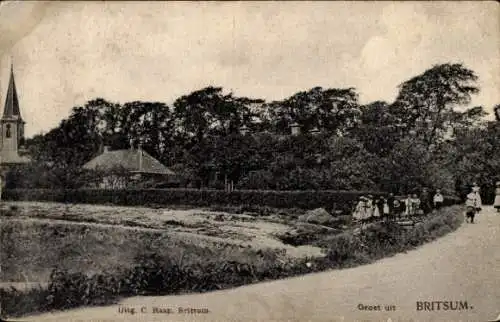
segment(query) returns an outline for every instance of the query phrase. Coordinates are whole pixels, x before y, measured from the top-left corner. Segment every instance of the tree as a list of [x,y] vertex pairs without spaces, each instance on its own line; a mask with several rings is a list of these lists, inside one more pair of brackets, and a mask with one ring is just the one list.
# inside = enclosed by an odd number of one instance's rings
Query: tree
[[[442,189],[448,192],[468,182],[476,181],[486,187],[499,178],[500,160],[499,143],[500,137],[499,122],[486,122],[484,107],[463,108],[478,90],[475,73],[459,64],[441,64],[433,67],[401,84],[397,98],[392,104],[378,100],[360,107],[357,94],[354,88],[328,89],[317,87],[299,92],[283,100],[267,103],[262,100],[236,96],[231,93],[225,93],[221,87],[206,87],[178,98],[171,107],[163,103],[135,101],[118,104],[98,98],[74,108],[70,116],[46,134],[37,136],[26,142],[34,163],[23,172],[28,175],[21,178],[22,171],[12,171],[18,183],[32,187],[78,187],[90,179],[81,168],[83,164],[99,153],[102,145],[109,145],[117,150],[141,145],[148,153],[176,171],[182,173],[187,181],[200,187],[215,183],[215,187],[222,187],[222,181],[226,178],[240,188],[291,190],[300,189],[372,189],[405,194],[424,187]],[[290,136],[289,130],[291,123],[298,123],[303,134]],[[250,134],[244,135],[242,125],[250,129]],[[309,131],[316,128],[321,132],[313,134]]]
[[[438,175],[437,169],[443,169],[442,163],[438,162],[435,153],[428,148],[424,140],[420,137],[412,136],[408,136],[397,142],[385,161],[385,165],[381,170],[381,172],[384,183],[383,189],[402,194],[412,193],[419,190],[424,187],[431,188],[438,188],[442,189],[447,188],[443,182],[439,182],[435,176]],[[444,182],[450,181],[445,177],[443,177]],[[442,174],[445,172],[438,172]]]
[[240,126],[250,122],[253,114],[250,108],[252,104],[260,103],[263,101],[247,98],[235,97],[232,93],[224,94],[222,87],[207,87],[202,89],[181,97],[174,102],[174,109],[175,127],[179,130],[181,135],[186,137],[194,144],[201,142],[210,134],[223,135],[238,131]]
[[123,136],[126,137],[133,148],[137,148],[139,144],[154,157],[164,162],[169,162],[168,158],[165,158],[165,153],[170,146],[174,145],[176,141],[175,135],[174,122],[171,111],[166,104],[159,102],[147,102],[135,101],[124,104],[121,113],[121,122],[123,125],[121,131]]
[[319,135],[306,135],[294,136],[273,140],[269,138],[260,141],[259,148],[266,147],[259,150],[257,154],[262,154],[261,158],[267,161],[262,163],[262,167],[253,171],[244,177],[240,186],[250,188],[289,190],[318,189],[366,189],[377,188],[371,178],[376,170],[373,156],[366,151],[361,143],[351,138],[330,136],[324,133]]
[[464,128],[457,132],[456,140],[450,142],[450,146],[447,152],[447,157],[449,161],[449,167],[455,174],[457,182],[457,186],[462,186],[462,188],[475,182],[484,187],[493,191],[493,186],[496,180],[500,180],[500,145],[497,143],[500,142],[500,124],[497,122],[488,122],[484,127]]
[[[57,127],[43,135],[36,136],[32,139],[27,141],[27,146],[34,161],[45,168],[51,185],[66,187],[76,186],[82,183],[75,177],[82,175],[81,166],[101,152],[102,145],[108,145],[115,149],[127,149],[131,147],[137,147],[140,142],[143,148],[154,157],[164,162],[176,157],[175,153],[180,149],[177,139],[174,135],[173,119],[167,104],[156,102],[143,102],[135,101],[121,105],[98,98],[87,102],[84,106],[74,107],[69,117],[61,122]],[[172,160],[172,164],[179,160]]]
[[[224,94],[222,87],[208,87],[181,97],[175,101],[173,114],[176,136],[188,153],[183,156],[185,160],[197,175],[198,187],[202,184],[207,185],[211,176],[218,171],[238,178],[240,170],[235,170],[240,161],[238,155],[242,147],[238,150],[231,148],[238,143],[230,143],[230,138],[239,138],[238,134],[241,126],[245,125],[251,128],[253,119],[258,114],[250,108],[255,104],[261,104],[262,100],[239,97],[235,97],[232,93]],[[233,166],[229,167],[230,160],[235,162]]]
[[392,108],[388,103],[381,101],[376,101],[362,107],[361,111],[360,122],[352,132],[351,134],[360,141],[369,152],[382,156],[387,156],[392,150],[394,146],[401,138],[401,131],[403,125],[398,117],[394,112]]
[[75,120],[64,120],[59,127],[52,130],[42,137],[38,137],[28,143],[30,154],[35,165],[37,165],[39,170],[45,169],[47,183],[41,183],[42,186],[47,185],[60,188],[77,188],[83,184],[79,177],[85,172],[81,168],[84,163],[90,160],[96,151],[94,144],[94,135],[85,131],[85,124],[72,122]]
[[257,152],[258,148],[254,139],[250,136],[234,133],[224,136],[216,137],[214,141],[213,154],[211,158],[215,168],[221,175],[228,179],[237,183],[242,176],[251,171],[256,169],[256,163],[253,159],[253,157]]
[[443,138],[447,126],[451,122],[456,107],[465,105],[469,103],[471,99],[471,95],[478,93],[479,89],[475,84],[478,78],[474,72],[466,68],[460,64],[443,64],[435,66],[421,74],[403,83],[399,87],[399,93],[393,105],[395,109],[399,114],[408,131],[412,130],[422,137],[427,146],[436,143]]
[[297,123],[301,128],[303,132],[307,132],[314,128],[320,129],[333,134],[344,134],[357,123],[360,112],[358,101],[358,96],[354,88],[342,89],[324,89],[320,87],[316,87],[307,91],[299,92],[284,100],[272,102],[267,105],[276,130],[280,133],[288,133],[289,126],[293,123]]

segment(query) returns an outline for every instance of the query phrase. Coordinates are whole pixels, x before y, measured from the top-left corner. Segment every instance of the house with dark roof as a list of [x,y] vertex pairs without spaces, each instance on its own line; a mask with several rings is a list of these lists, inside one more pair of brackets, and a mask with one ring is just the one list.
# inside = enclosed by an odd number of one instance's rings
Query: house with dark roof
[[112,150],[107,146],[105,146],[102,153],[85,164],[83,168],[89,170],[93,170],[101,174],[98,181],[93,183],[94,187],[110,189],[120,189],[134,187],[154,187],[160,184],[169,184],[175,186],[179,179],[175,173],[145,151],[140,148],[123,149],[119,150]]

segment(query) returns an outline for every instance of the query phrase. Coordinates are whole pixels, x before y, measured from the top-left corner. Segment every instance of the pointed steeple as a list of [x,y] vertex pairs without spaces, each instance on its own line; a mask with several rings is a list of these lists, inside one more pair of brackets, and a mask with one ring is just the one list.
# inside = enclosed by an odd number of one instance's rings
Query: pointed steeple
[[11,63],[11,70],[9,83],[5,101],[3,118],[16,119],[21,119],[18,96],[14,78],[13,67],[13,63]]
[[13,69],[13,65],[11,62],[11,70],[9,83],[6,96],[3,115],[0,121],[0,165],[22,164],[29,162],[29,158],[19,154],[23,150],[24,134],[24,127],[25,123],[21,117],[17,89],[15,83]]

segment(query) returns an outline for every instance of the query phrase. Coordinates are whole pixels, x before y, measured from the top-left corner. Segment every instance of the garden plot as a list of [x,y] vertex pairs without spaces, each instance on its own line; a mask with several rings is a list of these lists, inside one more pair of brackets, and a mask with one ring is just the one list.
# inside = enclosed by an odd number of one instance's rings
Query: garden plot
[[131,227],[172,232],[177,238],[198,243],[215,242],[229,243],[256,249],[278,249],[283,250],[287,257],[299,258],[324,256],[321,249],[310,245],[294,246],[283,243],[277,236],[293,229],[293,223],[288,223],[275,217],[255,217],[245,214],[233,214],[202,209],[171,209],[161,208],[157,209],[141,207],[127,207],[79,204],[46,203],[40,202],[6,202],[1,205],[2,216],[9,216],[19,219],[26,218],[94,224],[116,225],[122,227]]

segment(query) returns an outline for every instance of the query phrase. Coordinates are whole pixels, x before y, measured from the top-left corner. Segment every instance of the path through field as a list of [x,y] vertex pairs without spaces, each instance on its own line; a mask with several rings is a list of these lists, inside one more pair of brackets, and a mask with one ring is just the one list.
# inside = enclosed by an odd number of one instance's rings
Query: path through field
[[[19,320],[30,321],[401,321],[487,321],[495,319],[500,314],[500,216],[491,208],[487,208],[478,216],[476,224],[464,224],[458,230],[408,253],[381,260],[373,264],[350,269],[330,271],[289,279],[259,284],[228,290],[196,295],[155,297],[136,297],[127,299],[116,305],[106,307],[88,308],[24,318]],[[468,309],[457,311],[417,311],[417,301],[466,301]],[[211,311],[207,314],[178,314],[178,307],[205,308]],[[381,311],[362,311],[357,308],[359,304],[380,306]],[[172,314],[152,312],[155,307],[173,310]],[[395,305],[395,311],[385,311],[384,306]],[[135,309],[134,315],[120,311]],[[141,314],[141,307],[148,312]]]

